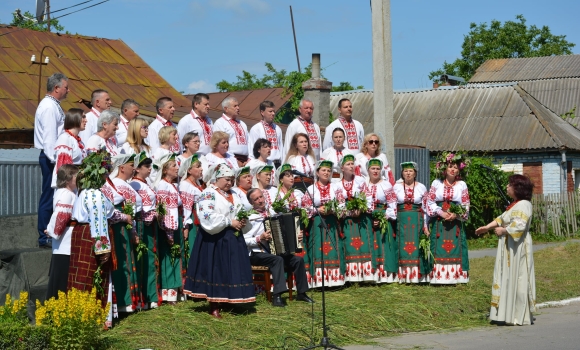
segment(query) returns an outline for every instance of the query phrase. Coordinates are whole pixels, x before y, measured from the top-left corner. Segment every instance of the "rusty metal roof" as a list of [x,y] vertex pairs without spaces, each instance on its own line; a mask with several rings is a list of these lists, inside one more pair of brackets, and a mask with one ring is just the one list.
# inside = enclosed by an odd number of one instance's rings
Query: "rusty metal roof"
[[[240,108],[240,120],[242,120],[248,125],[248,130],[255,124],[261,120],[261,116],[259,108],[260,103],[266,100],[273,102],[277,111],[292,97],[292,93],[284,94],[284,88],[268,88],[264,89],[250,90],[227,92],[208,93],[210,100],[210,111],[209,116],[214,121],[222,116],[223,110],[221,105],[224,99],[230,96],[234,97],[238,100]],[[285,132],[287,125],[280,123],[279,124],[283,132]],[[183,95],[192,102],[193,94]]]
[[580,55],[565,55],[561,56],[555,56],[524,58],[494,59],[485,61],[476,71],[469,81],[469,83],[493,82],[508,82],[544,79],[567,78],[580,77]]
[[0,34],[15,31],[7,35],[0,36],[0,130],[34,129],[34,116],[37,104],[39,65],[30,63],[31,56],[36,54],[36,61],[40,61],[40,52],[44,46],[49,45],[65,57],[57,58],[52,50],[46,49],[43,54],[50,57],[50,63],[43,67],[41,85],[41,96],[44,96],[47,77],[56,72],[63,72],[69,79],[70,92],[66,100],[62,101],[62,107],[66,110],[73,107],[81,108],[85,107],[81,100],[90,100],[92,90],[101,88],[108,91],[115,107],[119,108],[124,99],[131,98],[141,104],[141,113],[147,116],[156,116],[155,103],[159,97],[168,96],[172,98],[176,107],[176,117],[181,117],[191,109],[191,103],[150,67],[128,46],[121,40],[114,40],[76,35],[41,32],[24,29],[16,31],[14,27],[0,25]]

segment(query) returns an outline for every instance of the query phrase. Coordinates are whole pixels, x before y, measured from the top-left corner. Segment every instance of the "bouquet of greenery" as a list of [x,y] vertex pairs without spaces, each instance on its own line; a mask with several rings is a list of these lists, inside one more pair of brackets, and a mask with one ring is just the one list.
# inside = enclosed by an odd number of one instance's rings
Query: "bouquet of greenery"
[[[134,212],[135,208],[134,203],[129,200],[126,200],[124,205],[123,208],[123,213],[128,215],[132,217],[136,214]],[[132,230],[133,229],[132,222],[132,221],[125,226],[128,231]]]
[[449,213],[453,213],[457,215],[457,216],[461,216],[465,214],[466,213],[466,209],[463,205],[452,203],[450,203],[449,209],[446,211]]
[[165,216],[166,214],[166,207],[164,202],[162,202],[158,201],[157,204],[156,209],[156,213],[157,211],[158,216]]
[[368,209],[366,195],[364,192],[359,192],[354,196],[350,198],[346,201],[346,210],[350,211],[351,212],[358,211],[362,213],[366,212]]
[[381,231],[382,234],[387,234],[388,230],[388,226],[389,224],[387,219],[384,213],[380,211],[374,211],[372,215],[373,219],[373,220],[377,220],[379,223],[379,227]]
[[272,204],[271,207],[276,213],[287,213],[288,211],[286,207],[286,202],[288,199],[292,194],[292,190],[288,191],[282,198],[278,198],[278,196],[280,191],[281,185],[278,188],[277,193],[275,198],[277,198]]
[[433,258],[434,263],[436,263],[436,261],[433,254],[431,250],[431,246],[430,239],[427,235],[421,233],[419,245],[420,251],[421,251],[424,258],[428,260],[429,262],[431,258]]
[[297,207],[292,210],[292,211],[298,213],[300,216],[300,220],[302,224],[305,228],[308,226],[310,220],[309,219],[306,209]]
[[340,213],[341,211],[339,207],[339,203],[337,199],[333,199],[331,200],[330,200],[324,204],[325,212],[326,215],[335,214],[338,218],[340,215]]
[[[256,211],[252,209],[250,210],[244,210],[246,209],[242,206],[239,206],[239,210],[236,215],[236,219],[239,221],[246,220],[248,219],[250,215],[258,213]],[[234,234],[237,238],[239,236],[241,232],[239,231],[235,231]]]
[[96,290],[97,296],[104,295],[104,290],[102,286],[103,279],[102,278],[102,268],[100,264],[99,264],[94,274],[93,275],[93,285]]
[[190,257],[190,252],[189,254],[190,249],[190,245],[188,240],[185,240],[184,246],[185,252],[185,257],[186,261],[188,261]]
[[174,244],[170,249],[170,257],[171,265],[174,265],[177,258],[178,260],[181,256],[181,249],[180,245],[176,244]]
[[136,246],[135,250],[137,254],[137,261],[140,261],[143,255],[143,254],[147,254],[149,250],[145,243],[144,244],[142,240],[140,240],[138,245]]

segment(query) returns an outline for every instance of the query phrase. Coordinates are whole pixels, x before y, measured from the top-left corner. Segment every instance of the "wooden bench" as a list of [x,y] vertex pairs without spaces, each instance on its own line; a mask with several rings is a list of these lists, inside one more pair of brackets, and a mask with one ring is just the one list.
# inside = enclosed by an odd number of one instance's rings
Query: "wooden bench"
[[[263,286],[266,293],[267,300],[272,303],[272,278],[271,273],[268,267],[264,266],[252,266],[253,281],[254,285]],[[288,287],[289,299],[287,300],[293,301],[293,272],[284,270],[287,276],[286,282]]]

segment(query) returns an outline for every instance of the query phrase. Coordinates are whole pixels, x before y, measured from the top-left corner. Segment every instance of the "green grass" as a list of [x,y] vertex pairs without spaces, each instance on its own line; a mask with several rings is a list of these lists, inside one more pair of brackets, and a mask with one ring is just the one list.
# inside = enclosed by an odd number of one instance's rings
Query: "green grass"
[[[111,330],[103,334],[112,349],[135,349],[139,348],[172,349],[296,349],[321,340],[321,293],[313,291],[311,295],[317,302],[313,308],[308,304],[300,302],[288,302],[289,306],[283,309],[270,306],[262,295],[254,306],[239,306],[222,313],[223,319],[218,321],[206,313],[209,309],[207,302],[184,302],[174,307],[164,306],[158,309],[134,314],[122,320]],[[489,325],[486,317],[489,307],[494,258],[471,259],[470,283],[466,285],[451,286],[403,285],[394,284],[374,286],[354,285],[327,293],[327,322],[330,328],[329,336],[336,345],[357,344],[370,344],[375,337],[392,336],[406,332],[455,329]],[[578,296],[580,292],[580,279],[571,276],[580,276],[580,243],[571,243],[564,246],[545,249],[534,254],[538,303]]]
[[[476,250],[485,249],[496,248],[498,239],[496,235],[492,231],[477,238],[467,238],[468,246],[469,250]],[[555,242],[561,242],[570,239],[576,238],[577,236],[567,238],[563,236],[557,236],[553,234],[549,233],[545,234],[537,234],[532,232],[532,239],[534,244],[542,243]]]

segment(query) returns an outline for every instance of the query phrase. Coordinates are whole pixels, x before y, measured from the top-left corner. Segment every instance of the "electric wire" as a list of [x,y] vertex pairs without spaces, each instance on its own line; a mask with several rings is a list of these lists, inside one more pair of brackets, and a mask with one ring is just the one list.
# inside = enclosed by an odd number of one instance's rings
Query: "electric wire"
[[88,0],[83,2],[82,2],[68,7],[52,11],[50,11],[50,14],[65,10],[78,6],[79,6],[86,3],[91,2],[96,0]]

